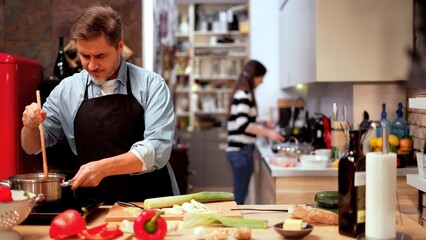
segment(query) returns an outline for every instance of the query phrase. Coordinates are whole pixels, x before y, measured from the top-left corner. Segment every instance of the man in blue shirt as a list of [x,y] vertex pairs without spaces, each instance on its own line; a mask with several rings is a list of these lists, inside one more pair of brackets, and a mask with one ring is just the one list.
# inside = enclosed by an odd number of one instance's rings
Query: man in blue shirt
[[38,154],[41,149],[40,133],[37,125],[43,122],[46,146],[52,146],[65,136],[70,144],[71,149],[77,156],[77,164],[79,168],[72,180],[72,189],[76,189],[76,198],[101,198],[107,203],[113,203],[117,201],[142,201],[146,198],[179,194],[172,168],[168,162],[171,152],[175,122],[173,105],[166,82],[159,75],[126,62],[122,56],[124,44],[121,16],[110,7],[93,6],[83,11],[74,23],[71,32],[71,38],[75,40],[78,51],[84,70],[79,73],[65,79],[52,91],[41,110],[35,102],[25,107],[22,120],[24,125],[21,132],[22,147],[29,154]]

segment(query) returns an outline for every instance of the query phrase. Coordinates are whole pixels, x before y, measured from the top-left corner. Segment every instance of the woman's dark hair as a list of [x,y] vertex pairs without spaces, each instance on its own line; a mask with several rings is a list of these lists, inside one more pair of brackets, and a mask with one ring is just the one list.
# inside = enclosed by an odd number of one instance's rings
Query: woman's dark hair
[[114,10],[109,6],[93,6],[84,10],[78,18],[74,21],[71,31],[71,38],[76,39],[89,40],[104,36],[109,44],[117,48],[120,42],[123,37],[123,33],[121,17],[118,12]]
[[265,75],[267,71],[266,67],[263,64],[256,60],[249,60],[245,65],[242,70],[242,71],[239,76],[235,83],[233,90],[230,96],[230,99],[228,108],[229,112],[231,107],[234,95],[237,90],[242,90],[250,92],[252,94],[254,106],[258,106],[257,105],[254,92],[255,85],[254,87],[254,77],[260,77]]

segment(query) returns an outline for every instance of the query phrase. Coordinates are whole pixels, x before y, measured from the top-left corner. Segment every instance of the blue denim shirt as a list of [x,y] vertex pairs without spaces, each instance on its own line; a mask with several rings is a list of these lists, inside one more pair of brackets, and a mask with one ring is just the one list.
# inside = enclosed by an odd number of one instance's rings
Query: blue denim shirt
[[[159,75],[128,63],[122,58],[119,72],[114,90],[114,94],[127,94],[126,84],[127,80],[127,67],[129,70],[132,93],[145,110],[145,127],[144,140],[135,142],[129,150],[145,163],[142,172],[155,170],[164,167],[169,159],[171,151],[175,128],[175,120],[173,104],[168,87],[164,79]],[[83,70],[81,72],[62,80],[58,86],[51,92],[43,106],[43,110],[47,112],[47,116],[44,123],[46,146],[52,146],[65,136],[67,139],[74,154],[76,154],[76,148],[74,130],[74,120],[78,110],[83,100],[86,87],[88,84],[88,99],[101,96],[101,88],[91,81],[87,71]]]

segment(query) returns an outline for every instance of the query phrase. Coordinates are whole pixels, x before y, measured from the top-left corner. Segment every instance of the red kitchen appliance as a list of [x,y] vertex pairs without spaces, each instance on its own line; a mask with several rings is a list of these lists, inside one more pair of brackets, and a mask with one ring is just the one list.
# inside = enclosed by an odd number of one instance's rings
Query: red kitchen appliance
[[19,172],[31,171],[30,168],[41,169],[37,165],[39,161],[37,156],[33,155],[27,155],[22,149],[20,141],[20,131],[22,127],[22,114],[26,105],[36,101],[36,92],[38,84],[42,82],[42,67],[37,61],[4,53],[0,53],[0,108],[1,112],[0,121],[0,159],[1,163],[0,174],[0,179],[6,179],[10,176],[18,174]]

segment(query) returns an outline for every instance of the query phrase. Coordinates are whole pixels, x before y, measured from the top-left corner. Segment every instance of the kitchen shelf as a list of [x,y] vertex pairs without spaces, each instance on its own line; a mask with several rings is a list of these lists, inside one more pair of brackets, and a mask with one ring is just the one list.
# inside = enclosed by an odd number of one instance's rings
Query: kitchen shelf
[[189,34],[185,33],[176,33],[175,36],[177,38],[189,38]]
[[422,97],[420,98],[409,98],[409,108],[420,109],[426,110],[426,98]]
[[202,89],[200,90],[196,90],[193,92],[198,93],[202,93],[200,94],[204,93],[208,94],[209,93],[225,93],[227,94],[232,92],[232,89]]
[[[175,37],[176,43],[180,52],[175,54],[176,67],[179,66],[174,83],[179,86],[174,88],[174,103],[180,114],[176,114],[178,127],[186,126],[185,129],[191,131],[199,128],[203,130],[207,126],[217,125],[225,126],[226,116],[233,85],[240,73],[249,56],[249,32],[236,30],[235,25],[221,22],[220,14],[242,3],[220,2],[203,3],[195,1],[190,3],[177,3],[179,19],[187,19],[188,26],[188,34],[176,33]],[[207,19],[207,21],[219,21],[219,26],[226,28],[212,29],[200,31],[197,21],[201,19]],[[244,21],[248,21],[248,10],[242,12],[234,13],[239,21],[241,16]],[[195,16],[201,12],[205,13],[205,17]],[[235,26],[230,30],[224,31],[229,26]],[[213,28],[215,24],[207,24]],[[177,27],[182,24],[178,21]],[[212,18],[219,15],[218,19]],[[246,3],[249,1],[241,1]]]
[[192,91],[188,88],[183,88],[179,89],[175,89],[175,93],[189,93]]
[[178,112],[177,111],[176,116],[181,117],[187,117],[191,114],[188,112]]
[[189,57],[189,54],[186,52],[175,52],[174,56],[178,58],[187,57]]
[[194,80],[207,81],[207,80],[214,81],[221,81],[228,80],[233,81],[239,77],[235,75],[225,76],[224,75],[220,76],[221,75],[217,76],[213,75],[214,76],[202,76],[194,75],[193,78]]
[[194,31],[194,35],[197,36],[209,36],[224,35],[241,36],[247,35],[247,33],[242,33],[238,31],[234,31],[220,32],[204,31],[206,32],[200,31]]
[[229,59],[246,59],[248,56],[248,54],[244,52],[245,53],[238,53],[226,52],[228,53],[219,55],[221,54],[214,55],[210,54],[206,55],[195,55],[194,58],[205,59],[211,59],[221,57],[225,57]]
[[215,115],[219,114],[220,115],[224,115],[228,114],[227,111],[199,111],[194,114],[201,116],[202,115],[210,115],[214,114]]
[[218,43],[214,44],[206,43],[197,43],[199,44],[194,44],[194,48],[212,48],[216,49],[227,48],[246,48],[247,46],[247,44],[245,43]]

